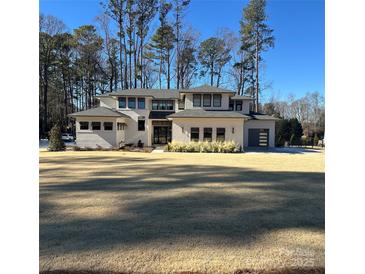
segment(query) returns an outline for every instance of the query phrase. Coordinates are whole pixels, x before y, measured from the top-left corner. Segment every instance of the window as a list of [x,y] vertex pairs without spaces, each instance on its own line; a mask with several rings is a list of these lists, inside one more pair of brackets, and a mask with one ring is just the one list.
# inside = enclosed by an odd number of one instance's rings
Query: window
[[232,111],[234,110],[234,101],[230,99],[229,102],[229,110]]
[[199,140],[199,128],[191,128],[191,141],[198,142]]
[[145,109],[145,98],[138,98],[138,109]]
[[203,97],[203,107],[211,107],[211,94],[204,94]]
[[243,101],[240,100],[236,101],[236,111],[242,111],[242,102]]
[[128,108],[133,109],[137,108],[136,107],[136,98],[132,97],[128,97]]
[[213,97],[213,106],[216,107],[221,107],[221,103],[222,95],[220,94],[214,94]]
[[138,131],[145,131],[145,120],[138,120]]
[[125,129],[125,125],[122,123],[118,122],[117,125],[117,130],[124,130]]
[[152,110],[172,110],[174,109],[173,105],[173,101],[171,100],[153,100],[152,103]]
[[225,140],[225,128],[217,128],[216,137],[216,141],[219,142],[217,141],[224,142]]
[[104,130],[108,131],[113,130],[113,122],[104,122]]
[[101,122],[92,122],[92,130],[100,130],[101,128]]
[[185,98],[186,98],[184,94],[183,97],[183,98],[178,100],[178,106],[179,110],[184,110],[185,108]]
[[193,107],[201,107],[201,94],[193,94]]
[[203,139],[205,141],[211,142],[212,140],[212,128],[204,128],[204,132]]
[[118,100],[119,104],[119,108],[126,108],[126,97],[119,97]]
[[80,130],[88,130],[89,128],[89,122],[80,122]]

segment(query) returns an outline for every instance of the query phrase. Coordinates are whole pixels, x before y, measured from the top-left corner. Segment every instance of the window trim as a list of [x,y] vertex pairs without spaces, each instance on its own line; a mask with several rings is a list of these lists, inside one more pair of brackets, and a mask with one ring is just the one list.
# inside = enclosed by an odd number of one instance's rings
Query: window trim
[[124,123],[118,122],[117,123],[117,131],[125,130],[125,126]]
[[[222,95],[220,94],[213,94],[213,107],[221,107],[222,105]],[[216,106],[215,102],[216,104],[215,100],[215,97],[218,97],[219,99],[219,105],[217,104]]]
[[[202,96],[201,95],[203,94],[193,94],[193,107],[201,107],[202,103]],[[196,97],[199,96],[199,105],[197,105],[196,106],[195,101],[194,97]]]
[[[113,126],[113,124],[115,123],[111,122],[103,122],[103,127],[104,131],[113,131],[114,124]],[[111,124],[111,129],[106,129],[105,125],[106,127],[106,124]]]
[[[137,105],[136,104],[136,97],[128,97],[128,108],[131,109],[136,109]],[[130,102],[131,102],[134,101],[134,107],[130,107]]]
[[[145,120],[141,120],[143,119],[139,120],[138,119],[138,123],[137,127],[138,131],[145,131],[145,127],[146,129],[145,124]],[[141,127],[140,129],[140,124],[142,124],[141,122],[143,122],[143,130]]]
[[[146,107],[146,101],[144,97],[138,97],[137,99],[137,103],[138,109],[145,109]],[[141,103],[143,99],[143,107],[140,107],[140,101]]]
[[[199,142],[200,138],[200,128],[198,127],[191,127],[190,130],[190,141],[195,142]],[[199,134],[196,136],[198,137],[193,139],[193,137],[192,139],[193,134],[193,130],[197,130],[197,132],[194,132],[194,134]]]
[[[79,125],[80,131],[83,130],[89,130],[90,128],[90,122],[88,121],[79,121]],[[82,128],[81,124],[83,123],[87,123],[87,128],[83,129],[85,128]]]
[[[212,142],[213,138],[213,128],[209,127],[205,127],[203,130],[203,141]],[[211,138],[207,138],[206,136],[206,133],[209,133],[209,132],[206,132],[206,130],[210,130],[210,137]],[[210,139],[211,140],[206,140],[206,139]]]
[[[203,94],[203,107],[211,107],[212,105],[212,94]],[[205,102],[205,97],[206,97],[209,96],[209,105],[206,105]]]
[[[99,130],[97,131],[101,130],[101,122],[99,121],[92,121],[91,124],[91,130],[94,130],[92,131],[97,130]],[[94,129],[94,124],[99,124],[99,129]]]
[[[118,98],[118,108],[123,109],[127,108],[127,97],[123,96],[119,97]],[[120,105],[121,99],[124,99],[124,107],[121,107]]]
[[[224,142],[226,138],[226,128],[216,128],[216,141]],[[219,130],[223,130],[223,140],[218,140],[218,132]]]

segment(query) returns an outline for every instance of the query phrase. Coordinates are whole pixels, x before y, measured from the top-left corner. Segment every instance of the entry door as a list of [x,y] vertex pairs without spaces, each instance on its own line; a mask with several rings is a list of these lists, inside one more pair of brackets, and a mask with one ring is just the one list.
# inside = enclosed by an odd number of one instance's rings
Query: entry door
[[253,147],[268,147],[269,141],[269,129],[249,129],[248,132],[248,146]]
[[171,127],[163,126],[154,126],[154,134],[153,138],[154,144],[166,144],[169,142],[171,142]]

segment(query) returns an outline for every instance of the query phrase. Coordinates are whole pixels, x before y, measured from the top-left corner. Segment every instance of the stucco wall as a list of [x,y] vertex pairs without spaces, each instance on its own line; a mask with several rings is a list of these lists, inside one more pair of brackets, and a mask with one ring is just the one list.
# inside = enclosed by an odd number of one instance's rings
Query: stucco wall
[[98,98],[100,99],[100,106],[102,107],[115,108],[117,107],[117,103],[116,99],[115,99],[111,97],[102,97]]
[[248,146],[248,129],[253,128],[259,129],[260,128],[265,129],[269,129],[269,147],[274,147],[275,145],[275,121],[268,121],[252,120],[248,120],[250,121],[246,121],[244,125],[244,145],[247,146]]
[[[88,147],[95,148],[98,146],[108,148],[117,146],[116,133],[116,123],[117,119],[110,117],[76,117],[76,145],[80,147]],[[113,122],[113,130],[109,131],[105,131],[103,128],[103,122]],[[92,130],[91,126],[91,122],[101,122],[101,130]],[[80,122],[89,122],[89,130],[80,130]]]
[[[241,146],[243,146],[243,127],[244,121],[243,119],[227,118],[218,118],[214,119],[210,118],[174,118],[172,124],[172,140],[184,142],[190,142],[190,129],[193,127],[200,127],[200,132],[199,136],[201,141],[203,141],[203,127],[211,127],[213,132],[212,133],[212,138],[214,142],[216,139],[216,128],[225,128],[225,140],[232,140]],[[234,133],[232,133],[232,128],[234,128]]]

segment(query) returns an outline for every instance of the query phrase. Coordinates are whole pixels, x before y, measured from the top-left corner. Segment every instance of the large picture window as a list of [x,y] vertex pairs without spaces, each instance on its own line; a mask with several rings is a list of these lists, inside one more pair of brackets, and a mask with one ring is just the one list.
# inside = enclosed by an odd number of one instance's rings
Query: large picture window
[[204,141],[211,142],[212,140],[212,128],[204,128],[204,132],[203,139]]
[[128,108],[133,109],[137,108],[136,107],[136,98],[132,97],[128,97]]
[[126,97],[119,97],[118,100],[119,104],[119,108],[126,108]]
[[85,122],[83,121],[81,122],[80,123],[80,130],[88,130],[89,128],[89,122]]
[[198,142],[199,140],[199,128],[194,128],[196,127],[192,128],[191,129],[191,141]]
[[213,97],[213,106],[216,107],[221,107],[221,105],[222,95],[220,94],[214,94]]
[[216,137],[216,141],[219,142],[224,142],[225,140],[225,128],[217,128]]
[[101,128],[101,122],[92,122],[92,130],[100,130]]
[[211,107],[211,94],[204,94],[203,97],[203,107]]
[[201,107],[201,94],[193,94],[193,107]]
[[105,131],[109,131],[113,130],[113,122],[104,122],[104,129]]
[[138,98],[138,109],[145,109],[145,98]]

